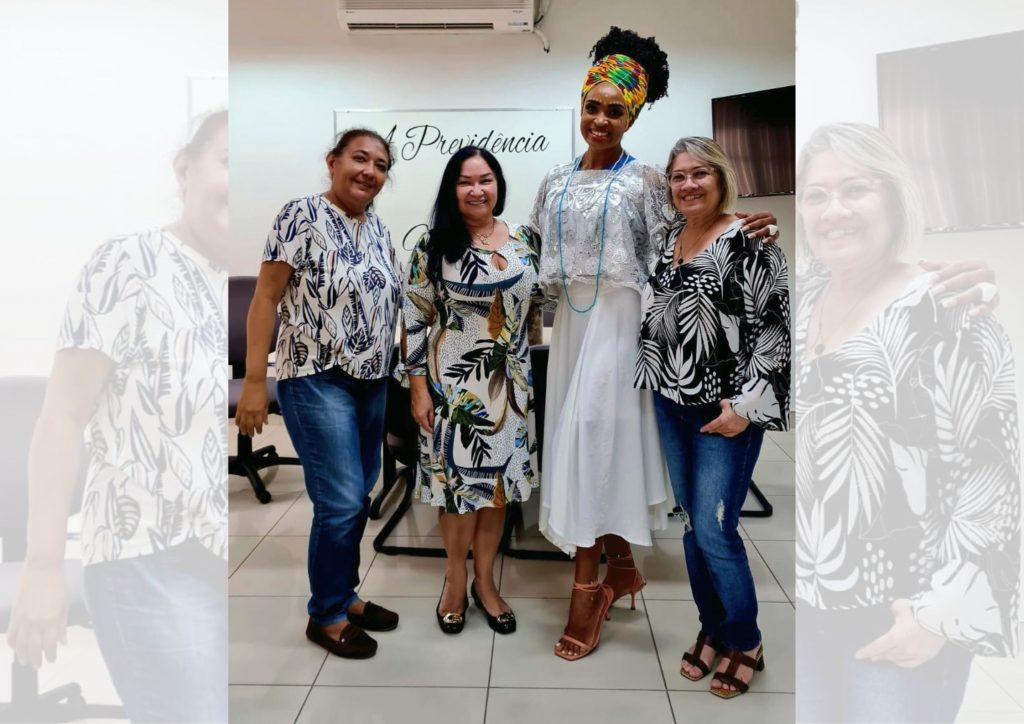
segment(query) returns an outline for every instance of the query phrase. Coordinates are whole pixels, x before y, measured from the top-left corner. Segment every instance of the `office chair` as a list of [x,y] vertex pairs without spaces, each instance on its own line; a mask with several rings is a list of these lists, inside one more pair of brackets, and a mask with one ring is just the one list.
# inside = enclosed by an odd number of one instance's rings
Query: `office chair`
[[[0,537],[2,541],[3,560],[0,564],[0,628],[6,633],[26,551],[28,492],[27,468],[29,447],[44,399],[47,381],[41,377],[0,378],[0,399],[4,400],[5,413],[0,420],[0,468],[3,472],[2,490],[4,505],[0,507]],[[86,704],[79,684],[69,683],[43,693],[39,692],[37,671],[29,665],[21,665],[14,659],[11,670],[11,702],[0,704],[0,722],[69,721],[91,718],[125,718],[122,707]],[[85,604],[81,560],[65,560],[64,567],[69,599],[68,625],[90,626],[90,619]],[[77,480],[70,510],[78,512],[81,502],[85,464],[80,448],[72,451],[52,451],[56,454],[75,455],[82,459],[81,472]]]
[[[247,312],[256,287],[256,277],[244,276],[229,278],[228,331],[228,359],[232,373],[229,382],[229,419],[234,419],[245,375],[247,346],[246,331]],[[272,498],[259,472],[265,468],[280,465],[300,465],[299,458],[279,456],[275,446],[271,445],[253,450],[253,438],[239,432],[237,436],[237,454],[229,457],[228,472],[232,475],[244,476],[248,479],[259,502],[266,505]],[[277,380],[269,375],[267,382],[269,406],[268,413],[281,415],[276,393]],[[275,322],[268,354],[275,348],[279,322],[275,314]]]
[[[376,551],[388,555],[410,555],[424,557],[446,557],[445,549],[440,548],[389,545],[385,542],[411,506],[416,486],[416,469],[418,454],[418,427],[411,415],[411,399],[409,390],[389,374],[385,416],[385,438],[383,442],[382,489],[373,500],[370,509],[370,518],[376,520],[383,516],[382,510],[391,493],[403,484],[401,499],[389,518],[374,539],[373,546]],[[389,370],[393,372],[400,358],[400,345],[394,346]]]

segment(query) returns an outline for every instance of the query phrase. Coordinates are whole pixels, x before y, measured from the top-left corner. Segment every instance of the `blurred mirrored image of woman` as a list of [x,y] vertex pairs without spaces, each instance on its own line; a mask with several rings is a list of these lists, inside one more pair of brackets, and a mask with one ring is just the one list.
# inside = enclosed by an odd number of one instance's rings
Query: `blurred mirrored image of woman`
[[8,638],[18,660],[40,667],[44,654],[51,662],[64,639],[69,604],[64,565],[68,513],[80,463],[73,452],[86,440],[87,468],[82,508],[81,537],[85,595],[99,647],[127,714],[134,721],[227,721],[227,651],[226,328],[225,307],[227,276],[223,266],[228,238],[228,113],[222,110],[206,117],[173,162],[184,207],[178,220],[164,227],[114,239],[99,247],[84,269],[67,307],[43,407],[33,438],[28,462],[29,510],[26,560],[12,612]]
[[797,714],[798,721],[954,721],[962,701],[973,656],[1012,656],[1016,652],[1020,559],[1020,477],[1014,363],[1009,341],[997,320],[936,292],[927,273],[905,259],[922,229],[921,203],[910,171],[893,144],[875,127],[838,123],[814,131],[798,162],[798,235],[813,265],[800,276],[794,354],[798,434],[796,459],[798,643]]

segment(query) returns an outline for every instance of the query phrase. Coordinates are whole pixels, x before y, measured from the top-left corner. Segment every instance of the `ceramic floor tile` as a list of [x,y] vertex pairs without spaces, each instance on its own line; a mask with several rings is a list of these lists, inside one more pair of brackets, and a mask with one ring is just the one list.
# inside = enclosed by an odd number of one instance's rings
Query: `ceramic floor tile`
[[767,496],[774,508],[773,515],[769,518],[740,518],[741,526],[749,538],[754,541],[765,540],[776,540],[795,541],[795,496]]
[[[378,554],[373,565],[365,575],[359,593],[365,597],[386,596],[439,596],[445,578],[446,560],[442,558],[400,555],[394,556]],[[436,547],[443,547],[441,538],[422,538],[392,537],[387,542],[397,545]]]
[[[646,603],[668,689],[674,691],[704,691],[709,681],[691,682],[679,675],[679,663],[682,653],[692,645],[699,629],[697,610],[692,601],[652,601]],[[795,689],[794,611],[790,603],[760,603],[758,625],[762,632],[765,650],[766,670],[756,675],[751,691],[761,693],[793,693]]]
[[795,601],[795,548],[793,543],[789,541],[753,541],[752,544],[760,554],[788,597],[790,601]]
[[[769,498],[782,495],[795,495],[795,463],[791,461],[776,461],[760,459],[755,468],[752,478],[757,484],[759,489]],[[748,498],[748,504],[744,507],[752,507],[753,500]]]
[[1019,710],[1001,712],[983,711],[973,711],[962,708],[956,720],[956,724],[1000,724],[1004,723],[1013,724],[1024,724],[1024,710]]
[[313,506],[307,494],[303,492],[285,514],[280,518],[269,532],[269,536],[308,536],[310,532],[313,514]]
[[311,685],[320,669],[327,655],[326,651],[306,640],[304,632],[308,621],[306,597],[229,597],[229,683],[259,685]]
[[[643,591],[644,598],[648,600],[692,600],[683,552],[682,542],[657,539],[653,548],[636,548],[634,554],[640,568],[648,582]],[[764,561],[760,557],[750,541],[744,541],[757,594],[759,601],[777,601],[784,602],[789,600]]]
[[478,724],[483,723],[487,697],[487,689],[453,688],[421,688],[337,687],[315,686],[295,724],[322,724],[326,722],[341,722],[345,724]]
[[1024,707],[1024,668],[1024,655],[1020,655],[1015,659],[1003,658],[993,658],[975,657],[973,667],[982,669],[998,684],[1015,699],[1018,704]]
[[518,559],[506,556],[503,564],[500,588],[503,597],[542,598],[569,598],[573,579],[574,563],[570,561],[553,561]]
[[[751,692],[731,700],[724,700],[705,691],[671,691],[670,697],[676,722],[683,723],[716,722],[720,724],[728,724],[746,722],[755,722],[759,724],[793,724],[795,717],[794,695]],[[706,679],[702,683],[706,689],[710,679]]]
[[301,489],[288,492],[274,491],[272,500],[265,505],[258,502],[248,487],[234,492],[229,492],[229,510],[228,514],[229,536],[265,536],[302,495]]
[[766,435],[783,450],[790,458],[795,460],[795,432],[791,430],[786,432],[770,432]]
[[[1024,710],[1012,696],[997,683],[995,679],[980,666],[972,665],[961,710],[972,715],[985,714],[994,714],[1015,712],[1024,717]],[[1010,691],[1020,692],[1022,681],[1018,680]]]
[[599,648],[584,659],[570,662],[553,655],[553,647],[564,629],[568,612],[568,599],[506,599],[516,613],[519,626],[515,635],[496,636],[491,685],[509,687],[572,689],[576,688],[665,690],[642,600],[637,602],[638,610],[615,609],[611,621],[605,622]]
[[792,459],[783,449],[776,444],[766,435],[763,443],[759,458],[762,461],[791,461]]
[[[284,595],[303,596],[309,594],[309,586],[307,570],[308,536],[266,536],[232,576],[229,585],[229,595],[238,596],[269,595]],[[371,540],[363,539],[360,546],[360,568],[365,577],[371,567],[374,556]]]
[[577,690],[541,689],[505,689],[491,687],[487,709],[487,724],[556,724],[582,722],[592,723],[613,722],[617,724],[673,724],[673,718],[667,697],[663,691]]
[[471,608],[467,613],[466,627],[460,635],[446,635],[437,627],[435,611],[438,597],[408,598],[393,598],[374,596],[374,602],[398,613],[401,619],[396,631],[372,634],[379,644],[378,652],[373,658],[358,662],[330,655],[316,681],[316,685],[384,685],[398,687],[426,686],[449,687],[486,687],[488,683],[494,634],[480,613]]
[[307,686],[242,686],[234,685],[229,687],[229,720],[238,724],[277,724],[294,721],[311,689]]
[[229,576],[233,574],[245,559],[253,550],[261,540],[261,536],[229,536],[229,543],[228,564]]
[[[441,535],[438,519],[438,509],[432,506],[418,502],[414,499],[411,505],[391,534],[388,540],[390,543],[392,537],[409,537],[413,538],[426,537],[437,537]],[[374,537],[390,518],[395,508],[395,503],[384,509],[382,518],[368,521],[366,531],[364,535]]]

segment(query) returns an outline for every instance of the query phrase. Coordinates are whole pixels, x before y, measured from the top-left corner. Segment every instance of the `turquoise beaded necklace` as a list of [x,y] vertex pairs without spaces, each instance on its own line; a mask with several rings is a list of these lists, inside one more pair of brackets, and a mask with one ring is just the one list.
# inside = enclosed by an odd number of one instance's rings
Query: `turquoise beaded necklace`
[[610,190],[615,179],[621,170],[628,164],[631,159],[624,149],[618,159],[609,169],[612,173],[606,188],[601,217],[599,241],[599,253],[594,297],[586,308],[578,309],[573,303],[569,294],[567,279],[564,267],[562,222],[564,200],[571,181],[575,174],[579,170],[582,160],[582,155],[575,160],[574,166],[565,183],[559,199],[557,222],[557,235],[561,280],[566,299],[571,309],[578,313],[587,313],[595,306],[598,297],[605,242],[606,217]]

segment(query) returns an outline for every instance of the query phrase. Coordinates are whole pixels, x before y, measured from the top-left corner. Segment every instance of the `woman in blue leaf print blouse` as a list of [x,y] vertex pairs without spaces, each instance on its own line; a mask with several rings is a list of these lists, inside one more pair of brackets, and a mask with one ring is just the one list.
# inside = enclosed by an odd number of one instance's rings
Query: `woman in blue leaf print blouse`
[[281,210],[268,237],[256,289],[248,317],[247,376],[238,406],[237,423],[244,435],[260,432],[267,416],[266,355],[272,333],[276,306],[280,306],[281,325],[276,354],[278,393],[287,430],[301,460],[307,491],[315,509],[307,559],[311,591],[307,638],[338,656],[363,659],[375,655],[377,644],[364,630],[385,631],[396,628],[399,616],[357,596],[359,545],[368,518],[369,494],[380,472],[386,385],[401,286],[399,267],[389,233],[369,207],[387,178],[393,159],[389,143],[374,131],[355,129],[344,132],[326,158],[332,185],[326,192],[291,201]]

